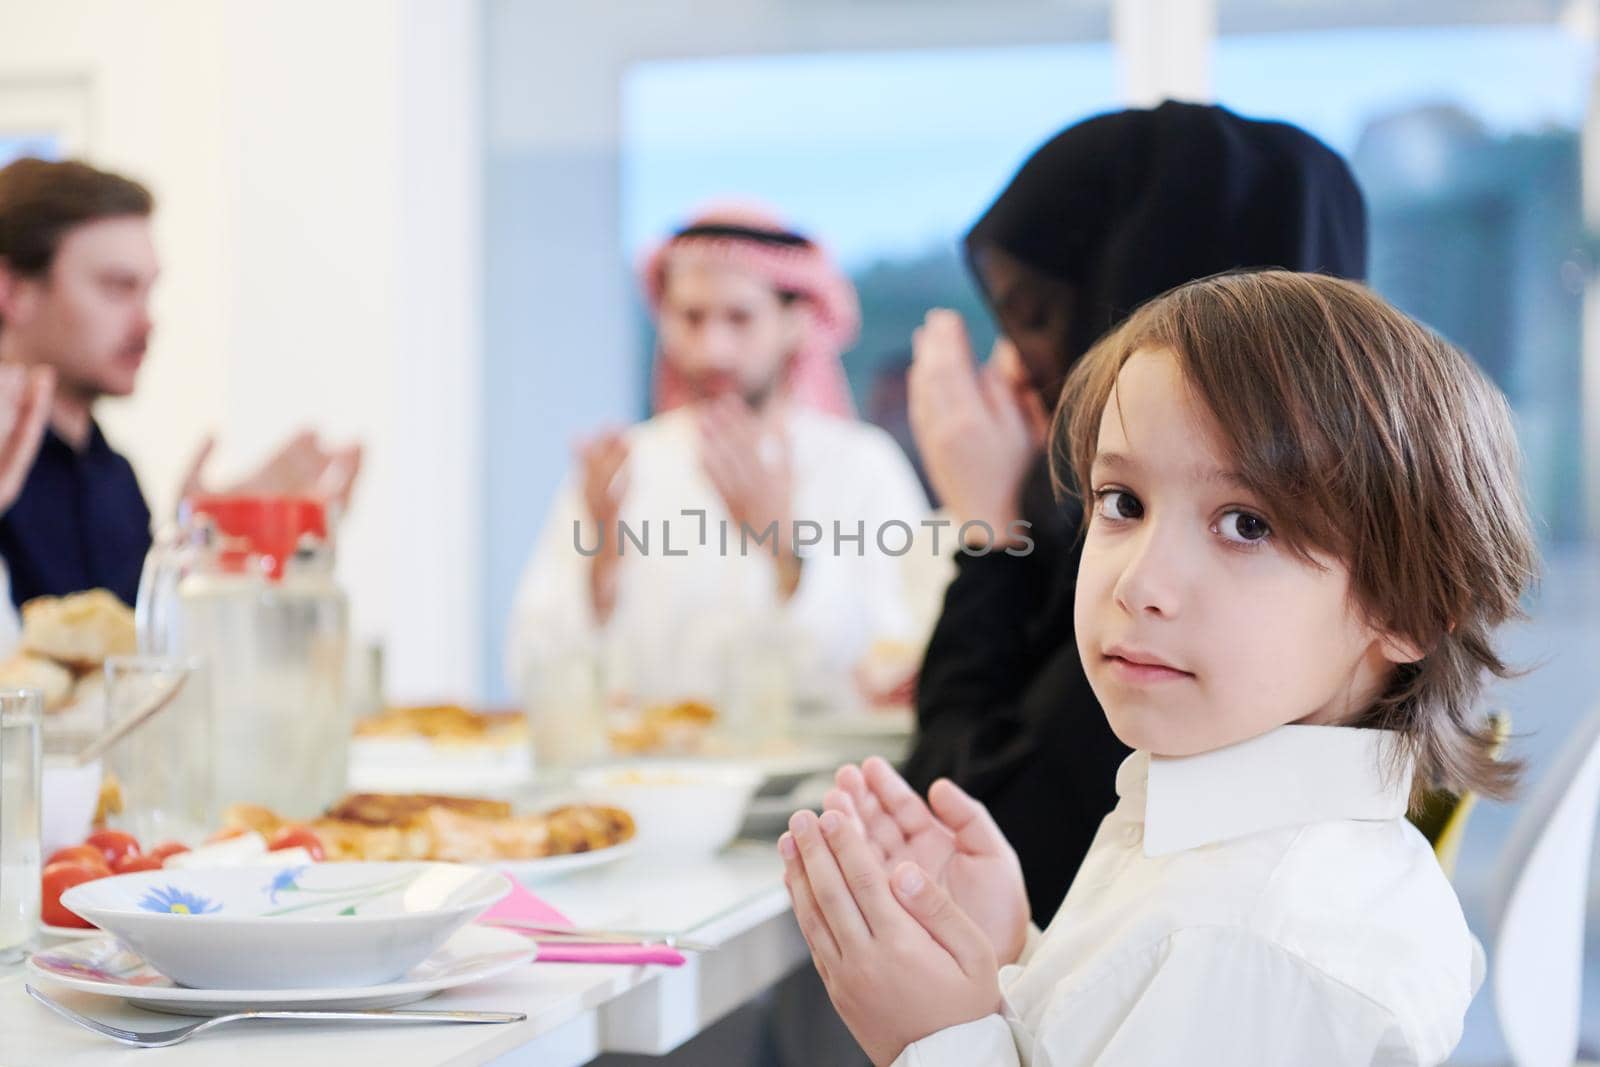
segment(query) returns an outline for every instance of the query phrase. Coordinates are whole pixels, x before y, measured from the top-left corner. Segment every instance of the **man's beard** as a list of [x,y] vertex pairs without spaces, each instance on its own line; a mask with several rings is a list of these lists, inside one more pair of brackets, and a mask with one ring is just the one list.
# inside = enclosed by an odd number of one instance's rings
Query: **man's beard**
[[781,383],[781,375],[775,375],[768,380],[755,386],[746,386],[734,379],[721,376],[690,379],[688,385],[698,401],[707,401],[729,394],[736,396],[752,410],[758,412],[764,410],[777,394]]
[[87,367],[78,367],[64,352],[61,359],[53,361],[57,367],[56,391],[65,395],[73,395],[81,401],[92,405],[105,398],[131,395],[134,389],[123,381],[129,361],[134,364],[131,369],[132,377],[137,378],[149,348],[149,333],[129,336],[109,352],[109,357],[102,356],[93,358]]

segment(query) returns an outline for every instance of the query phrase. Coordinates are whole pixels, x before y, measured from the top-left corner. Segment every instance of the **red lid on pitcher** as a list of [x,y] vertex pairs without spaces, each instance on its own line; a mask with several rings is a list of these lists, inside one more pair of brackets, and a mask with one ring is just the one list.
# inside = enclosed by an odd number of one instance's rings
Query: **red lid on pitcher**
[[224,544],[221,556],[224,565],[243,566],[247,557],[252,554],[261,558],[265,573],[273,580],[281,579],[287,561],[293,556],[303,537],[310,535],[320,542],[327,541],[327,522],[325,506],[318,500],[296,497],[224,496],[200,495],[184,501],[190,514],[207,516],[233,545]]

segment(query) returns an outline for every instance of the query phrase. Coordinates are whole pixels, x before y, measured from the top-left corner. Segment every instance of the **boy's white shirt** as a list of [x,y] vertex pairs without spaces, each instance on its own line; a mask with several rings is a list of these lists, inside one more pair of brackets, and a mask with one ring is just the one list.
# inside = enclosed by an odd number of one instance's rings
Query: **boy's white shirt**
[[1042,935],[1031,935],[1020,962],[1001,969],[1002,1012],[933,1034],[905,1048],[895,1067],[1022,1064],[1043,1067],[1201,1064],[1322,1066],[1440,1064],[1459,1041],[1465,1010],[1483,979],[1483,954],[1428,843],[1405,818],[1413,764],[1395,753],[1395,735],[1380,731],[1289,724],[1246,742],[1199,756],[1169,759],[1135,752],[1117,772],[1118,807],[1105,819],[1058,915]]
[[[626,541],[613,614],[603,628],[595,623],[588,583],[591,560],[574,547],[573,522],[582,520],[582,547],[592,552],[597,536],[575,475],[562,486],[520,582],[506,657],[512,684],[522,693],[534,668],[564,654],[575,640],[599,642],[606,667],[625,667],[632,676],[623,683],[648,699],[701,695],[714,701],[726,686],[730,646],[775,635],[790,661],[796,686],[809,696],[832,697],[851,692],[850,670],[876,639],[921,644],[931,626],[911,606],[923,599],[907,588],[907,553],[927,550],[921,523],[930,511],[911,465],[892,438],[876,426],[793,407],[785,413],[793,476],[793,519],[820,523],[824,542],[807,553],[798,589],[785,604],[777,596],[770,539],[740,555],[740,531],[701,467],[698,434],[692,411],[679,407],[629,429],[628,490],[618,518],[637,534],[650,526],[648,557]],[[895,519],[919,540],[902,556],[882,553],[874,542],[879,526]],[[849,537],[864,527],[861,555],[854,540],[833,554],[833,524]],[[886,534],[886,545],[899,551],[906,533],[895,527]],[[940,548],[951,555],[956,535],[946,530]],[[682,511],[704,510],[705,543],[701,544],[702,520]],[[664,521],[670,526],[670,557],[662,538]],[[725,523],[728,535],[726,556],[720,542]]]

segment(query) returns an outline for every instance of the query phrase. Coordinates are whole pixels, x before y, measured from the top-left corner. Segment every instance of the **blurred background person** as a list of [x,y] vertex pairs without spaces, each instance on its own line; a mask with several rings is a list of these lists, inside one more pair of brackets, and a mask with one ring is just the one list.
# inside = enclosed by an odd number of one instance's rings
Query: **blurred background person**
[[918,332],[910,381],[912,425],[931,480],[955,523],[981,519],[1002,532],[1018,517],[1031,523],[1032,553],[960,556],[926,655],[917,692],[917,732],[906,775],[919,791],[947,775],[987,805],[1020,856],[1034,916],[1050,916],[1058,907],[1103,816],[1115,805],[1114,774],[1128,751],[1112,734],[1083,674],[1074,636],[1072,609],[1082,515],[1073,498],[1053,493],[1042,434],[1069,367],[1098,338],[1143,302],[1185,281],[1228,270],[1275,266],[1361,279],[1366,267],[1366,216],[1361,192],[1342,158],[1291,124],[1244,119],[1221,107],[1168,102],[1158,108],[1100,115],[1066,129],[1036,150],[966,237],[967,260],[1004,334],[987,366],[977,367],[959,316],[935,310]]
[[[839,355],[855,338],[860,318],[854,289],[819,245],[768,213],[746,208],[720,208],[701,215],[643,258],[640,283],[658,327],[651,419],[629,429],[603,431],[578,447],[576,468],[557,498],[521,582],[507,654],[514,686],[567,641],[602,637],[607,666],[626,664],[627,678],[607,682],[645,700],[717,699],[737,662],[764,641],[788,660],[800,697],[847,697],[851,671],[878,641],[906,641],[917,629],[906,604],[899,557],[879,550],[877,531],[892,520],[914,529],[927,512],[927,501],[905,456],[886,433],[856,419]],[[648,551],[619,543],[618,521],[636,532],[652,527]],[[797,521],[817,523],[822,541],[810,550],[792,536]],[[741,526],[757,534],[775,526],[776,541],[741,543]],[[835,544],[835,528],[859,539]],[[903,543],[891,529],[891,549]]]
[[[26,444],[31,457],[25,478],[0,517],[0,553],[9,575],[11,602],[18,607],[33,597],[105,588],[132,606],[152,537],[150,511],[131,464],[107,440],[93,414],[102,398],[132,395],[153,329],[148,300],[160,270],[149,223],[155,201],[144,185],[83,163],[22,158],[0,170],[0,367],[29,368],[30,415],[43,397],[48,399],[48,419],[22,416],[18,431],[38,436]],[[316,496],[342,510],[347,505],[360,465],[360,447],[326,451],[312,433],[296,434],[249,476],[226,487],[208,487],[201,476],[213,442],[202,444],[182,485],[181,497],[214,490],[232,494]]]

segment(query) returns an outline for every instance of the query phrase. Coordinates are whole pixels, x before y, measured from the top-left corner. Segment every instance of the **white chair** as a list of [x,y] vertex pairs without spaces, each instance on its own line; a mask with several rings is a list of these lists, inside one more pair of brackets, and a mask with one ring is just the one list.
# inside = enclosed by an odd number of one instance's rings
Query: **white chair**
[[1577,727],[1551,771],[1533,788],[1499,864],[1507,881],[1496,902],[1492,960],[1495,1002],[1501,1030],[1517,1067],[1572,1067],[1578,1047],[1589,874],[1597,810],[1600,805],[1600,708],[1594,709]]

